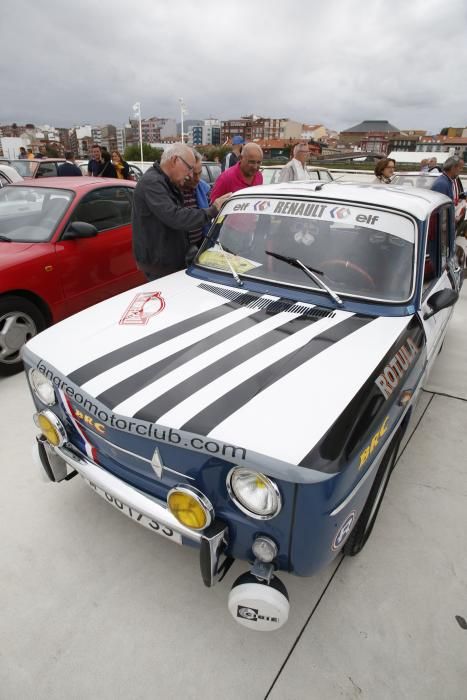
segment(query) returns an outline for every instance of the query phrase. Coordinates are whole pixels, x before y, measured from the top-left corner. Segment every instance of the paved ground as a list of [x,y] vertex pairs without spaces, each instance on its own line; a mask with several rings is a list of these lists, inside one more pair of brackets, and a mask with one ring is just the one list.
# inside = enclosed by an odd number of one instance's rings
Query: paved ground
[[122,517],[76,478],[65,485],[43,484],[31,460],[31,443],[36,430],[31,420],[32,406],[23,375],[0,380],[1,495],[0,524],[2,535],[0,575],[1,613],[0,700],[120,700],[210,699],[333,700],[337,698],[366,698],[370,700],[459,700],[467,697],[467,630],[461,627],[467,616],[467,567],[465,536],[467,521],[466,431],[467,425],[467,288],[457,307],[445,344],[420,403],[410,437],[391,480],[375,530],[365,550],[357,558],[340,560],[312,580],[283,575],[293,604],[286,627],[273,634],[255,634],[236,625],[227,613],[226,602],[230,584],[246,567],[236,564],[225,582],[208,591],[201,584],[196,553],[173,545]]

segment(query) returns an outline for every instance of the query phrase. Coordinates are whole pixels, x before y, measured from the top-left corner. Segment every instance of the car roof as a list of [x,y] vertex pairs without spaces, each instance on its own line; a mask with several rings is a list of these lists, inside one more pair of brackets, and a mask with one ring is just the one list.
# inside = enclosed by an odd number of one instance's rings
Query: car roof
[[0,171],[10,178],[14,182],[23,182],[24,178],[20,175],[16,169],[8,164],[0,161]]
[[49,162],[65,162],[65,158],[35,158],[31,159],[23,158],[24,159],[17,158],[13,159],[2,157],[4,158],[0,158],[0,162],[7,162],[9,163],[20,162],[20,163],[29,161],[34,163]]
[[29,180],[25,180],[19,183],[14,183],[20,186],[33,187],[37,187],[78,190],[82,188],[94,189],[103,185],[123,186],[135,188],[136,182],[129,180],[121,180],[113,178],[96,178],[84,176],[73,176],[71,177],[51,177]]
[[285,197],[303,196],[322,199],[333,199],[343,201],[347,203],[356,203],[364,205],[373,205],[398,209],[406,212],[421,220],[425,219],[428,213],[441,204],[452,202],[448,197],[437,192],[420,188],[407,188],[402,186],[356,183],[306,181],[292,183],[290,182],[271,185],[256,186],[244,189],[234,193],[233,197],[243,196],[254,196],[262,198],[266,196]]
[[[282,164],[270,165],[261,166],[261,170],[278,169],[282,169],[285,165],[285,163]],[[325,171],[329,172],[329,169],[325,167],[314,165],[310,165],[306,165],[307,170],[310,170]]]

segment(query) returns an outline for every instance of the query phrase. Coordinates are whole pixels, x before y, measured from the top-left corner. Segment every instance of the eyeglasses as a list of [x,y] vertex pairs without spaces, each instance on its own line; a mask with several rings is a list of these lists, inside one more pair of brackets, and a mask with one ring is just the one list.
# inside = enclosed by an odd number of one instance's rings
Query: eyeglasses
[[249,160],[246,162],[250,165],[261,165],[262,161],[263,160]]
[[179,155],[176,156],[183,162],[185,166],[191,174],[194,170],[194,166],[192,166],[184,160],[184,158]]

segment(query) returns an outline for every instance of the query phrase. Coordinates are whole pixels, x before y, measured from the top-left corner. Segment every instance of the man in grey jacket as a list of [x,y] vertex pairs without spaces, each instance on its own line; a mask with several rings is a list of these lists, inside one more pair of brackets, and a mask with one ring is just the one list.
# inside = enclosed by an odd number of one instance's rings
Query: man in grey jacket
[[306,167],[306,162],[309,155],[309,150],[307,144],[298,144],[294,147],[293,154],[293,158],[282,168],[277,182],[286,182],[300,180],[307,180],[311,179]]
[[230,193],[218,198],[209,208],[185,208],[181,190],[188,176],[193,173],[196,161],[193,150],[185,144],[176,143],[166,149],[162,155],[160,166],[157,162],[147,170],[135,188],[132,215],[133,237],[133,252],[138,266],[145,274],[149,281],[186,268],[186,255],[188,248],[188,231],[202,228],[214,218]]

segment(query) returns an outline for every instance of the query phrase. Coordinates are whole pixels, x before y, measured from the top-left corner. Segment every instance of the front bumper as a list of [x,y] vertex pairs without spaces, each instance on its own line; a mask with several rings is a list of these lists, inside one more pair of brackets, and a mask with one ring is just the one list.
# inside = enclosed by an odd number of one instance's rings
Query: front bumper
[[123,502],[143,515],[180,534],[183,538],[200,547],[200,567],[204,584],[209,587],[215,584],[225,569],[224,562],[220,562],[228,543],[228,527],[217,519],[204,531],[196,532],[184,526],[174,517],[163,503],[136,489],[100,467],[93,462],[65,446],[52,447],[42,435],[36,437],[37,456],[49,480],[56,482],[66,479],[69,475],[67,466],[74,470],[85,480],[116,499]]

